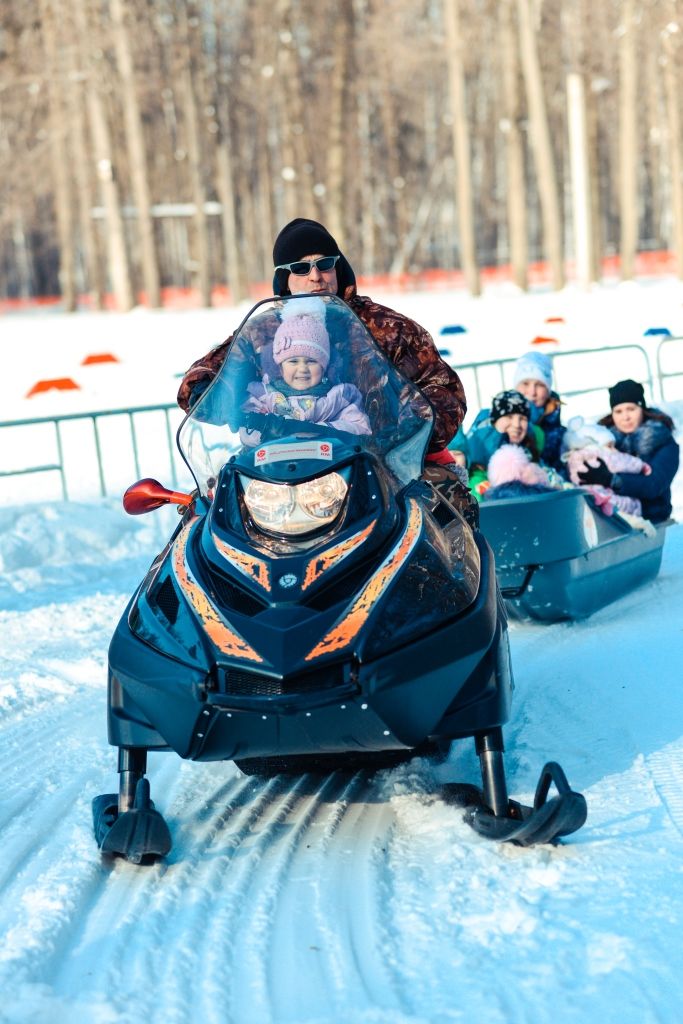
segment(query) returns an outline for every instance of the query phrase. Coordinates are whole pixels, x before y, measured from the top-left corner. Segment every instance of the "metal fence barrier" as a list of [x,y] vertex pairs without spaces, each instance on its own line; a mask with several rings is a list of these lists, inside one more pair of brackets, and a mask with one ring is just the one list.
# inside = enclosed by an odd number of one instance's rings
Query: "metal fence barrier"
[[[70,491],[65,450],[64,428],[66,424],[89,426],[95,452],[94,462],[96,470],[99,495],[105,498],[109,493],[106,478],[106,458],[102,436],[102,423],[117,417],[123,417],[127,424],[127,436],[136,479],[141,477],[139,417],[145,414],[155,413],[160,415],[163,424],[162,433],[169,456],[168,460],[172,486],[178,486],[178,476],[175,431],[172,420],[181,421],[183,414],[174,402],[170,404],[120,408],[95,412],[73,413],[0,422],[0,453],[5,453],[9,447],[4,443],[6,432],[24,428],[50,428],[56,455],[51,461],[9,469],[0,469],[0,479],[50,472],[59,473],[62,500],[70,500]],[[26,452],[30,445],[18,444],[14,449]],[[45,446],[46,440],[41,438],[41,447]]]
[[[65,455],[64,431],[67,424],[79,424],[89,428],[94,447],[94,460],[97,488],[101,497],[122,491],[118,481],[115,492],[108,486],[106,467],[112,461],[105,452],[102,436],[102,424],[114,417],[123,417],[127,424],[128,444],[136,480],[141,474],[139,418],[146,414],[156,414],[163,419],[161,432],[167,452],[171,487],[179,484],[179,466],[187,481],[188,474],[179,456],[175,442],[175,429],[184,415],[174,403],[163,404],[31,418],[0,422],[0,466],[7,450],[27,452],[31,446],[20,444],[12,446],[5,443],[6,431],[52,427],[55,456],[47,461],[43,458],[17,468],[0,468],[0,480],[38,474],[58,474],[62,499],[69,500],[73,490],[69,476],[68,460]],[[683,377],[683,338],[667,337],[659,341],[654,358],[654,372],[651,355],[642,345],[628,344],[597,349],[561,351],[551,354],[557,389],[564,399],[604,392],[613,381],[595,382],[585,387],[562,387],[563,362],[577,356],[588,362],[593,355],[609,352],[634,355],[643,372],[633,374],[646,385],[649,402],[666,401],[666,383]],[[511,369],[516,361],[516,356],[473,363],[453,362],[462,378],[471,377],[474,389],[466,385],[469,406],[473,413],[488,405],[493,394],[510,385]],[[497,387],[483,390],[483,378],[493,370],[498,382]],[[665,357],[678,357],[680,368],[664,369]],[[159,432],[155,434],[157,457],[155,464],[161,461],[161,454],[158,450]],[[583,378],[589,377],[588,366]],[[117,458],[122,455],[117,448]]]

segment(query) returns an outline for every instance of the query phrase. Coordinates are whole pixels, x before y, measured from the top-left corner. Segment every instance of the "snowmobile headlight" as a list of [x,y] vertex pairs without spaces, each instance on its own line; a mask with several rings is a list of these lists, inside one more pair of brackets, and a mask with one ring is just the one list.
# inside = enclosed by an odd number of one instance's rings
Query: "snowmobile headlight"
[[248,482],[243,477],[244,499],[248,510],[257,526],[267,531],[289,535],[298,535],[307,533],[333,521],[339,514],[349,487],[341,473],[333,472],[320,478],[297,485],[277,484],[253,479]]
[[291,515],[295,508],[294,489],[288,485],[280,485],[258,480],[251,480],[245,490],[244,497],[249,511],[257,525],[267,529],[279,528],[281,522],[286,521]]
[[308,515],[318,520],[329,521],[336,518],[341,508],[348,489],[346,482],[339,473],[333,472],[323,477],[300,484],[296,488],[298,502],[303,511]]

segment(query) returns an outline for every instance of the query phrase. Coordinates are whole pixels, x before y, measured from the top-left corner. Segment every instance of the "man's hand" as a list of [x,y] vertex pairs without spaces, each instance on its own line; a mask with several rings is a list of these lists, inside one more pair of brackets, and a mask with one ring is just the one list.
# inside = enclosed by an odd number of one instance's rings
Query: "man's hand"
[[597,466],[593,466],[587,465],[585,470],[578,473],[578,478],[582,484],[603,486],[608,488],[612,486],[613,476],[603,460],[599,458],[597,460]]

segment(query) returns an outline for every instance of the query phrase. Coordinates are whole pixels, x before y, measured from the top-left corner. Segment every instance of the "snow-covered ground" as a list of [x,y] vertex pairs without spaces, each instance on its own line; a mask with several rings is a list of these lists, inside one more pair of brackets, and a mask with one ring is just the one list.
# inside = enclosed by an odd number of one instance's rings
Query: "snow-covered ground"
[[[115,753],[106,743],[106,655],[109,638],[130,594],[177,518],[168,508],[139,520],[125,517],[118,501],[23,503],[22,478],[15,478],[16,499],[0,507],[0,1021],[66,1024],[195,1024],[280,1024],[442,1024],[446,1022],[679,1024],[683,998],[683,710],[683,525],[669,528],[659,578],[581,623],[545,626],[512,623],[510,632],[517,691],[507,737],[509,786],[516,797],[530,800],[542,762],[557,758],[589,803],[585,828],[559,846],[528,849],[494,845],[476,836],[439,794],[439,782],[447,778],[479,781],[472,742],[456,744],[446,765],[421,759],[371,777],[254,781],[229,764],[197,765],[163,753],[149,758],[153,795],[171,825],[175,848],[164,863],[145,868],[102,862],[91,833],[91,796],[116,788]],[[5,404],[5,418],[173,399],[178,372],[234,326],[236,311],[215,310],[198,313],[5,317],[0,323],[3,360],[13,394]],[[521,354],[551,316],[563,316],[563,348],[652,343],[642,332],[657,325],[683,335],[683,285],[665,282],[521,296],[500,288],[475,301],[454,293],[380,297],[439,332],[444,324],[465,323],[468,333],[450,338],[454,363]],[[98,366],[80,391],[23,398],[35,379],[77,374],[84,354],[114,350],[121,363]],[[623,354],[606,353],[585,364],[612,382],[624,375]],[[667,408],[683,427],[683,377]],[[675,517],[683,518],[681,473],[674,486]],[[596,396],[595,414],[606,410],[605,396]]]

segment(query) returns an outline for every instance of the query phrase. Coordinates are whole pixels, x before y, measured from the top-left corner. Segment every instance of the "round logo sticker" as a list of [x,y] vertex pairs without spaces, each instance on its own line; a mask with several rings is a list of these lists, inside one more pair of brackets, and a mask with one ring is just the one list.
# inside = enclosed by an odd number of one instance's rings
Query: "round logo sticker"
[[298,581],[296,575],[289,573],[280,577],[278,581],[281,587],[285,588],[289,588],[295,585]]
[[596,522],[592,511],[587,502],[584,507],[583,522],[584,536],[589,547],[593,548],[597,546],[598,542],[598,531]]

